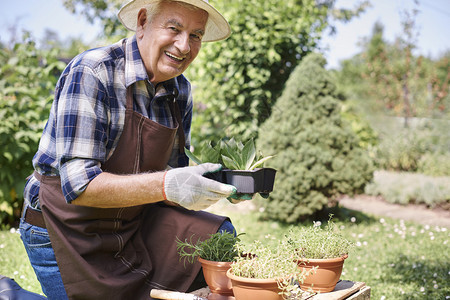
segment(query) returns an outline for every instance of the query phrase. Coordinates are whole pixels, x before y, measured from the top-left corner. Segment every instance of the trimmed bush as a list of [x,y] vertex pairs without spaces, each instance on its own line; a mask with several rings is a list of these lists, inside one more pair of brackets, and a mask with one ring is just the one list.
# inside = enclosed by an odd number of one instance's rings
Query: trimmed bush
[[339,98],[332,75],[324,67],[326,60],[319,54],[309,54],[292,73],[281,96],[277,101],[270,117],[260,128],[257,143],[260,150],[264,153],[269,153],[276,156],[266,164],[278,170],[274,190],[269,198],[261,201],[265,209],[263,214],[265,217],[289,223],[293,223],[303,219],[312,214],[323,209],[330,199],[342,194],[352,194],[362,192],[367,182],[371,181],[373,174],[373,164],[367,153],[359,146],[357,137],[341,118]]

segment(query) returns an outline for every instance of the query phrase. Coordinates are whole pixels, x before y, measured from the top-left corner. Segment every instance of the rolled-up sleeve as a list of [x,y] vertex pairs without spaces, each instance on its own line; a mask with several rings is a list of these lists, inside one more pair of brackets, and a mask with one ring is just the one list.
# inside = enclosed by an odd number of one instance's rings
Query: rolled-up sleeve
[[64,83],[59,89],[59,102],[57,114],[58,116],[55,130],[57,159],[59,163],[62,189],[65,199],[69,203],[78,197],[86,188],[90,181],[102,172],[101,163],[105,161],[108,126],[108,119],[107,94],[104,86],[93,71],[88,67],[81,65],[73,68],[67,76]]

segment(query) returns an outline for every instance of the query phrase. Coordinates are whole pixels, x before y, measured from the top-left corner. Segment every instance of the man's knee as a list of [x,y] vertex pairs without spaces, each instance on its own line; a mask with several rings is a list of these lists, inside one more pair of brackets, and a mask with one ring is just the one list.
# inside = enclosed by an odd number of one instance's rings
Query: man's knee
[[226,232],[231,233],[235,235],[236,235],[236,230],[231,221],[227,219],[222,223],[217,232]]

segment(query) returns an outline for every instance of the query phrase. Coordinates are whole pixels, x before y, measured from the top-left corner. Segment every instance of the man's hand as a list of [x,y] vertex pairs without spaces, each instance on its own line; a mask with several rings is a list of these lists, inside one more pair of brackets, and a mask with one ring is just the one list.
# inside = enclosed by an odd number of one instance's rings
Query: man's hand
[[195,166],[180,168],[175,168],[167,171],[163,182],[164,186],[165,200],[174,202],[188,209],[195,210],[201,210],[206,208],[223,198],[225,198],[237,192],[234,186],[225,184],[203,177],[204,174],[217,172],[221,170],[222,166],[219,164],[206,163]]

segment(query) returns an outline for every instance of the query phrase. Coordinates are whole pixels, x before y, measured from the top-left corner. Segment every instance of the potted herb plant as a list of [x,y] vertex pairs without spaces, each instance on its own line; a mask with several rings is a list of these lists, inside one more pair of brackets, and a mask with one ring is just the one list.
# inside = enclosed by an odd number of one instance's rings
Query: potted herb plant
[[230,280],[226,275],[227,270],[229,269],[232,263],[239,254],[235,246],[240,240],[238,235],[226,232],[220,232],[211,234],[209,238],[203,241],[199,240],[195,242],[187,240],[183,241],[176,239],[177,247],[180,258],[186,260],[190,263],[194,263],[197,259],[201,264],[205,280],[212,294],[208,299],[234,299]]
[[264,156],[257,153],[253,139],[251,139],[244,144],[236,141],[233,138],[227,141],[221,141],[213,147],[210,142],[202,149],[200,154],[201,158],[197,157],[190,151],[186,149],[187,156],[194,162],[198,164],[208,162],[215,163],[219,163],[225,166],[225,169],[218,173],[204,175],[209,178],[235,186],[238,194],[250,194],[259,193],[264,196],[272,191],[276,172],[274,168],[263,168],[263,163],[274,156]]
[[262,245],[258,240],[246,248],[246,250],[240,249],[240,253],[252,253],[245,255],[241,254],[231,266],[226,275],[231,279],[234,295],[237,300],[279,300],[286,299],[294,295],[300,296],[302,292],[295,283],[305,278],[306,274],[298,269],[297,263],[293,258],[292,249],[285,243],[280,243],[277,247],[271,248]]
[[319,222],[315,222],[313,226],[307,227],[297,227],[290,230],[286,237],[287,242],[291,247],[295,254],[299,267],[303,271],[309,271],[310,275],[300,282],[301,289],[324,293],[333,291],[341,275],[343,267],[344,261],[348,256],[349,252],[354,244],[348,240],[339,233],[332,222],[332,214],[328,222],[323,229]]

